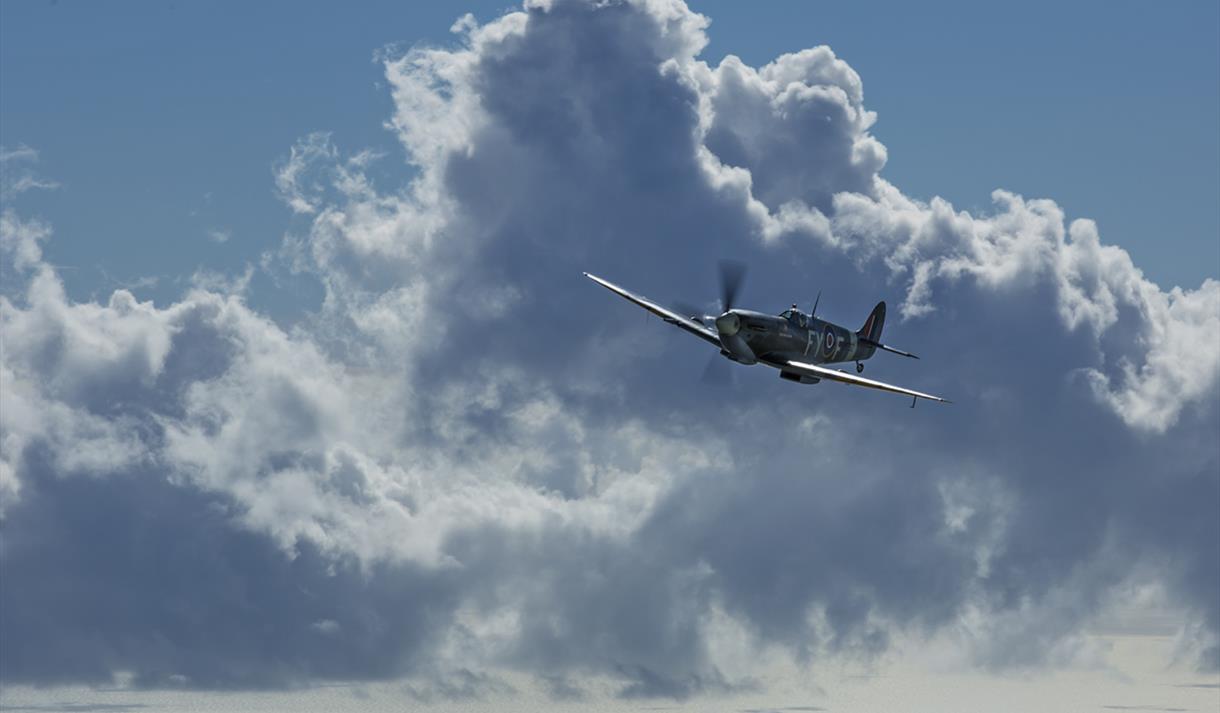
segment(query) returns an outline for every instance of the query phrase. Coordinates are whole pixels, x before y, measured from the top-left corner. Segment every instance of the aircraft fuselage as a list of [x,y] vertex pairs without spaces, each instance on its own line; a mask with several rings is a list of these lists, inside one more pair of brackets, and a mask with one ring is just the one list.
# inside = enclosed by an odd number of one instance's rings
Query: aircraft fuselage
[[[716,328],[725,344],[725,356],[745,363],[752,363],[749,354],[759,361],[777,364],[792,360],[816,363],[858,362],[870,358],[875,352],[875,347],[861,342],[856,332],[792,309],[780,315],[773,315],[747,310],[733,309],[716,318]],[[731,343],[739,339],[748,347],[748,351],[733,349]]]

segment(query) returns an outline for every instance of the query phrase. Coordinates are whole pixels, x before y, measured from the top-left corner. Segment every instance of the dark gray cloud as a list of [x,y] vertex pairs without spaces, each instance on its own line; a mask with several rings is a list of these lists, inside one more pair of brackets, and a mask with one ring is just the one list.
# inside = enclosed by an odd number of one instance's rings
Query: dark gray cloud
[[22,466],[22,502],[7,514],[4,523],[4,605],[0,610],[0,665],[5,679],[40,684],[83,682],[109,685],[116,671],[134,672],[136,686],[251,688],[295,686],[308,679],[368,679],[392,677],[422,666],[458,601],[453,578],[401,564],[363,570],[354,562],[325,557],[305,541],[289,557],[266,536],[233,527],[229,514],[234,504],[226,498],[170,483],[156,469],[140,469],[109,478],[60,477],[44,447],[27,447]]
[[[119,290],[107,305],[70,303],[36,250],[45,228],[6,211],[4,246],[21,261],[23,291],[0,302],[6,345],[3,366],[1,679],[23,682],[109,681],[115,671],[134,672],[138,685],[255,688],[414,675],[420,700],[505,694],[498,667],[536,674],[560,697],[581,696],[585,677],[610,677],[624,696],[674,696],[758,686],[741,654],[776,649],[804,665],[828,655],[874,658],[900,637],[951,637],[974,664],[1000,669],[1069,662],[1085,628],[1124,586],[1155,583],[1184,614],[1204,665],[1220,665],[1220,457],[1213,438],[1220,421],[1220,282],[1166,293],[1142,278],[1123,251],[1101,244],[1091,223],[1067,223],[1056,205],[997,192],[995,214],[978,217],[908,199],[878,175],[885,162],[856,74],[825,47],[786,56],[759,70],[731,58],[714,69],[697,60],[705,22],[679,4],[554,2],[467,29],[458,50],[416,50],[386,63],[396,108],[392,121],[419,173],[404,191],[379,190],[364,172],[372,156],[346,156],[321,135],[304,140],[281,166],[278,186],[303,222],[282,251],[289,268],[318,277],[327,295],[317,314],[285,330],[235,295],[200,289],[161,309]],[[714,265],[722,255],[747,259],[752,269],[742,303],[774,310],[823,290],[822,315],[855,325],[881,297],[894,309],[886,339],[926,357],[915,364],[877,358],[870,372],[955,399],[953,407],[908,409],[902,401],[831,385],[796,388],[760,368],[743,369],[735,389],[699,385],[708,350],[581,278],[588,269],[659,299],[714,302]]]

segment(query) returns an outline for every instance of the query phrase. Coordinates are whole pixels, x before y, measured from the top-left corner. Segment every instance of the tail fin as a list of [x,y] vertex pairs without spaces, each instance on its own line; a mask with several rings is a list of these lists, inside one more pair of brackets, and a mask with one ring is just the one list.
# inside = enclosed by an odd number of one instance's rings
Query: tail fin
[[865,350],[860,358],[867,358],[873,354],[873,349],[879,349],[903,356],[917,359],[918,357],[908,352],[888,346],[880,342],[881,335],[884,324],[886,309],[885,301],[881,301],[875,306],[862,328],[856,333]]
[[884,301],[880,301],[873,309],[863,326],[857,333],[857,335],[875,343],[880,343],[880,339],[885,319],[886,311],[886,305]]

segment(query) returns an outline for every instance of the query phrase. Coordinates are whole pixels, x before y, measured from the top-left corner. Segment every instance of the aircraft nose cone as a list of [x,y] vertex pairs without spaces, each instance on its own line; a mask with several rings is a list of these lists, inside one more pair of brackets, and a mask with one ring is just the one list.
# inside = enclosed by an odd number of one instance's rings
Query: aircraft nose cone
[[741,328],[741,322],[740,318],[737,314],[730,312],[726,312],[715,320],[716,327],[719,333],[724,336],[732,336],[739,332]]

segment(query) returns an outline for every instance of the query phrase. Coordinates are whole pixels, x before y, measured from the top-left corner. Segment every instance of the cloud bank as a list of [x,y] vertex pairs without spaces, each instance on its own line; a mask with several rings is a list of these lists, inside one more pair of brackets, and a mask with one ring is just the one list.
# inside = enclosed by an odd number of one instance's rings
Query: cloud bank
[[[318,280],[324,301],[299,324],[279,324],[246,300],[241,285],[201,281],[173,305],[158,306],[118,289],[105,304],[72,302],[38,248],[53,228],[18,212],[19,192],[51,185],[33,177],[30,149],[7,152],[4,214],[0,438],[1,678],[12,683],[103,682],[129,671],[139,685],[258,689],[330,680],[430,677],[437,691],[504,692],[495,670],[531,673],[562,695],[578,695],[588,680],[611,680],[621,695],[680,695],[752,684],[759,659],[814,667],[827,656],[879,657],[900,638],[949,638],[971,665],[1003,669],[1073,661],[1102,608],[1129,588],[1155,584],[1184,616],[1183,649],[1204,667],[1220,668],[1220,452],[1220,281],[1166,291],[1146,279],[1122,249],[1103,244],[1092,221],[1067,219],[1056,203],[996,190],[991,214],[974,216],[940,199],[914,201],[880,176],[886,160],[858,75],[826,46],[782,56],[758,69],[730,56],[714,68],[699,59],[708,22],[676,1],[532,3],[482,26],[468,16],[455,24],[456,48],[412,50],[384,61],[395,109],[387,125],[400,139],[413,176],[405,187],[378,186],[367,169],[385,157],[343,151],[325,134],[303,138],[277,168],[276,187],[298,221],[267,265]],[[712,301],[714,262],[729,255],[752,265],[743,303],[774,311],[823,289],[825,317],[853,325],[879,297],[897,304],[891,341],[926,357],[915,366],[876,359],[869,370],[955,400],[953,407],[909,410],[899,400],[827,385],[797,389],[761,369],[746,370],[733,390],[700,385],[706,348],[583,281],[587,269],[656,298]]]

